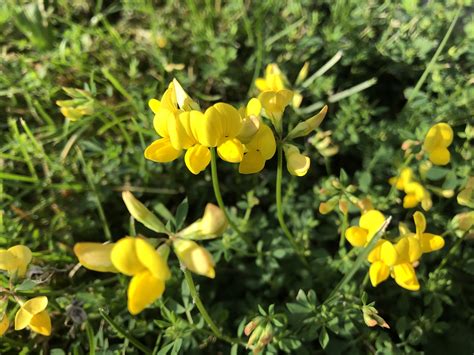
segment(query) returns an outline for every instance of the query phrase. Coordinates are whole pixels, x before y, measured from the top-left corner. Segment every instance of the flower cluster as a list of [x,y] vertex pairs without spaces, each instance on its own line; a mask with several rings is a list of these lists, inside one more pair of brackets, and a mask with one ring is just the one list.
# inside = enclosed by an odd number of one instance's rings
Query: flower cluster
[[134,218],[149,228],[169,235],[169,240],[155,249],[152,241],[143,237],[135,237],[127,236],[114,243],[105,244],[92,242],[77,243],[74,247],[74,252],[82,266],[93,271],[119,273],[132,277],[128,287],[127,295],[129,312],[135,316],[162,296],[165,289],[165,283],[172,276],[168,265],[169,245],[171,245],[181,264],[187,269],[197,274],[211,278],[215,278],[214,262],[210,253],[192,239],[201,240],[215,238],[227,229],[227,222],[221,210],[216,206],[208,204],[203,217],[178,233],[168,232],[159,219],[129,192],[123,192],[123,199],[129,211]]
[[[444,245],[444,240],[441,236],[429,233],[425,233],[426,227],[426,220],[424,216],[421,212],[415,212],[413,216],[417,232],[413,233],[405,228],[400,228],[401,234],[395,244],[390,241],[385,239],[379,239],[374,247],[368,256],[368,260],[371,264],[369,271],[370,281],[374,287],[384,281],[390,276],[395,279],[396,283],[403,288],[414,291],[419,290],[420,286],[415,272],[415,268],[423,254],[441,249]],[[350,244],[356,247],[365,247],[381,228],[385,220],[384,216],[380,211],[374,210],[370,210],[361,216],[359,222],[359,226],[353,226],[347,229],[345,235]]]
[[[47,297],[43,296],[36,297],[25,301],[16,295],[13,286],[9,289],[1,289],[0,294],[5,294],[0,300],[0,337],[9,329],[10,321],[6,312],[8,306],[9,294],[14,299],[19,306],[15,316],[14,325],[15,330],[21,330],[28,327],[35,332],[47,336],[51,335],[51,320],[47,309],[48,301]],[[10,285],[12,285],[17,281],[24,278],[32,258],[31,250],[27,247],[22,245],[17,245],[5,250],[0,250],[0,270],[6,271],[10,277]]]
[[268,118],[273,126],[277,136],[285,142],[283,146],[287,161],[287,166],[290,173],[297,176],[305,175],[309,168],[309,158],[301,154],[298,148],[289,142],[293,139],[307,135],[320,125],[327,111],[326,105],[316,116],[298,124],[283,140],[282,116],[293,96],[293,92],[285,88],[279,72],[267,69],[267,77],[257,79],[256,85],[262,91],[257,98],[250,99],[246,106],[238,110],[228,103],[219,102],[202,111],[199,105],[184,90],[176,79],[171,82],[159,101],[151,98],[149,105],[154,114],[153,126],[160,137],[147,147],[144,154],[147,159],[161,163],[175,161],[185,150],[184,159],[187,168],[195,175],[206,169],[211,160],[211,150],[216,149],[218,156],[223,160],[230,163],[239,163],[239,172],[243,174],[252,174],[260,171],[265,167],[265,162],[274,156],[277,145],[274,132],[270,126],[264,122],[262,116]]

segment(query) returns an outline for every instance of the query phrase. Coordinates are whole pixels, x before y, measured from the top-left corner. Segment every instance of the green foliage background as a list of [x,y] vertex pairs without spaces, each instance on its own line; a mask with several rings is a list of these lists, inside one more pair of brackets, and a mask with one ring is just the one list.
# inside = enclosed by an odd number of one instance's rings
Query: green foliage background
[[[75,242],[116,240],[134,231],[153,238],[157,236],[138,225],[134,227],[119,192],[128,187],[152,210],[163,215],[165,205],[173,215],[185,196],[189,203],[188,224],[201,215],[206,202],[215,202],[208,170],[196,177],[188,172],[182,161],[159,165],[144,160],[143,149],[156,138],[147,101],[159,97],[174,76],[203,107],[221,100],[242,106],[256,92],[253,83],[269,62],[277,62],[292,82],[305,61],[309,61],[311,74],[342,50],[342,60],[304,89],[301,112],[288,111],[284,119],[292,124],[309,115],[313,103],[329,101],[329,113],[321,128],[333,131],[332,142],[340,147],[338,155],[325,159],[306,141],[303,146],[313,162],[309,174],[302,178],[284,177],[284,202],[286,218],[299,243],[307,248],[312,272],[303,269],[280,229],[275,214],[275,158],[256,176],[240,176],[234,166],[220,162],[219,169],[224,200],[240,216],[251,210],[250,219],[240,222],[259,248],[252,252],[230,231],[220,239],[206,243],[217,262],[215,281],[196,277],[203,300],[217,324],[230,336],[241,337],[244,324],[274,303],[274,312],[286,314],[280,326],[275,326],[275,340],[265,351],[285,351],[301,354],[326,353],[473,353],[474,269],[472,241],[465,240],[448,254],[459,238],[449,225],[454,214],[467,210],[450,199],[433,194],[434,207],[427,214],[429,232],[445,234],[445,249],[426,257],[417,270],[422,290],[412,294],[389,280],[376,288],[366,287],[368,302],[373,302],[392,329],[367,328],[359,308],[366,265],[341,292],[339,301],[327,306],[320,305],[344,274],[354,266],[349,244],[339,248],[340,218],[336,212],[323,217],[318,211],[319,203],[327,199],[320,191],[345,170],[347,183],[357,184],[359,196],[371,196],[374,206],[393,218],[391,228],[395,231],[399,220],[412,224],[412,211],[403,210],[397,197],[390,197],[388,181],[403,161],[402,142],[408,139],[421,140],[433,122],[449,122],[456,133],[451,150],[454,159],[448,167],[433,171],[427,182],[435,188],[459,191],[472,171],[472,119],[474,111],[474,19],[471,1],[310,1],[149,1],[143,0],[111,1],[63,0],[30,2],[9,0],[0,6],[0,247],[23,243],[33,250],[39,278],[45,281],[36,288],[49,295],[54,332],[50,338],[33,337],[26,331],[8,333],[0,339],[1,353],[33,352],[76,353],[135,353],[139,351],[100,315],[99,309],[137,340],[160,353],[229,353],[231,345],[211,337],[191,301],[176,259],[170,258],[174,273],[162,300],[135,318],[126,311],[126,278],[80,270],[71,279],[67,274],[77,261],[71,250]],[[76,122],[65,121],[54,101],[67,98],[61,87],[86,88],[95,98],[95,113]],[[459,18],[448,41],[418,92],[413,90],[459,10]],[[334,95],[372,78],[377,80],[373,86],[337,101]],[[78,300],[89,317],[83,324],[73,323],[70,305]],[[246,353],[243,347],[232,346],[232,352]],[[187,314],[192,314],[194,325],[187,323]],[[355,220],[359,213],[353,208],[350,216]],[[33,295],[37,291],[25,290],[24,295]]]

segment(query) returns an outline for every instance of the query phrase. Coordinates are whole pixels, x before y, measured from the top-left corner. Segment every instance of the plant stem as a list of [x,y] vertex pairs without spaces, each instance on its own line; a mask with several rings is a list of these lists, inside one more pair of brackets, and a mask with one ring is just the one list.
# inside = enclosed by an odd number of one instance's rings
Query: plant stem
[[282,183],[283,161],[283,148],[280,142],[277,147],[278,161],[277,167],[276,188],[276,195],[277,215],[279,223],[284,233],[303,264],[309,269],[309,264],[304,255],[301,251],[296,242],[292,234],[289,230],[285,222],[283,214],[282,201]]
[[201,300],[198,292],[195,286],[192,275],[189,270],[185,269],[184,271],[185,279],[187,283],[190,290],[191,295],[200,313],[211,330],[216,337],[229,343],[233,345],[236,344],[243,345],[239,340],[231,338],[221,333],[221,332],[213,321],[206,309]]
[[244,234],[235,223],[231,218],[229,213],[226,208],[221,194],[217,172],[217,165],[216,148],[212,147],[211,150],[211,174],[214,193],[219,207],[223,212],[229,224],[234,231],[245,240],[250,247],[254,248],[252,241],[246,236]]
[[340,236],[339,246],[341,249],[344,245],[345,241],[345,233],[347,228],[348,222],[348,216],[346,213],[342,213],[341,233]]

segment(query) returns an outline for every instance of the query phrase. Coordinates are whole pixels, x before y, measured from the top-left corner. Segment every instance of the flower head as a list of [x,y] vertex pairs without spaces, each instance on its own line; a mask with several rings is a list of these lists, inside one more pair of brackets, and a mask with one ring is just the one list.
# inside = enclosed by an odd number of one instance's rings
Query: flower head
[[5,270],[11,275],[15,275],[19,277],[24,277],[26,273],[29,263],[31,262],[32,256],[31,250],[27,247],[22,245],[17,245],[5,250],[0,250],[0,270]]
[[380,211],[376,210],[370,210],[361,215],[359,222],[359,226],[353,226],[348,228],[345,233],[346,238],[352,246],[357,247],[361,247],[366,245],[375,235],[384,223],[385,219],[384,215]]
[[15,318],[15,330],[20,330],[29,327],[33,331],[40,334],[47,336],[51,335],[51,320],[48,311],[46,310],[48,302],[48,298],[44,296],[40,296],[29,300],[24,303],[17,312]]
[[423,149],[428,153],[428,157],[431,162],[436,165],[445,165],[449,163],[450,159],[450,153],[448,149],[447,149],[453,140],[453,132],[451,127],[446,123],[438,123],[431,127],[428,132],[423,143]]

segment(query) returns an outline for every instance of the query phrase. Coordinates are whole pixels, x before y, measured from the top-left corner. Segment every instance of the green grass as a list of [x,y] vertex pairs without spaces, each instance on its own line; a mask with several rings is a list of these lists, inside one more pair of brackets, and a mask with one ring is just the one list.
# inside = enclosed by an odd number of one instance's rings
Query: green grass
[[[331,140],[340,149],[336,155],[324,157],[307,141],[299,146],[311,156],[312,168],[304,178],[291,178],[283,172],[283,212],[298,245],[306,250],[312,273],[303,268],[278,224],[275,201],[276,157],[256,176],[239,175],[234,165],[217,162],[223,199],[233,215],[247,216],[242,225],[257,248],[252,251],[243,240],[229,230],[223,237],[205,244],[217,261],[215,281],[195,276],[203,303],[224,335],[246,342],[242,327],[251,319],[274,304],[276,314],[285,314],[273,325],[275,337],[265,351],[299,353],[410,353],[414,352],[471,354],[474,349],[471,333],[474,321],[472,232],[464,241],[450,222],[455,214],[469,210],[457,204],[455,197],[472,173],[474,31],[471,1],[330,1],[151,1],[147,0],[23,2],[7,0],[0,8],[0,248],[21,244],[31,247],[42,284],[23,292],[26,296],[47,293],[54,331],[50,338],[30,335],[30,331],[10,331],[0,339],[1,353],[31,352],[84,354],[137,353],[143,346],[159,354],[176,353],[245,353],[245,348],[214,338],[194,305],[175,258],[170,258],[173,274],[163,298],[137,317],[129,316],[126,307],[126,278],[79,269],[72,277],[69,273],[77,261],[71,249],[76,242],[116,240],[135,231],[153,239],[159,236],[134,223],[121,200],[121,191],[129,189],[159,216],[174,215],[185,197],[190,204],[186,224],[200,217],[207,202],[215,203],[210,168],[196,177],[188,172],[181,159],[167,165],[145,161],[142,150],[156,138],[147,102],[151,98],[159,98],[174,76],[204,108],[220,100],[240,106],[257,93],[253,83],[268,63],[276,62],[293,83],[306,60],[310,64],[308,79],[301,84],[304,99],[300,110],[289,110],[285,118],[291,126],[329,103],[329,112],[321,128],[332,131]],[[342,217],[335,212],[324,216],[317,212],[319,203],[331,197],[332,181],[338,177],[344,186],[357,185],[356,196],[370,196],[375,207],[392,216],[392,238],[399,222],[412,223],[412,212],[400,207],[400,194],[389,194],[388,178],[395,175],[403,160],[402,143],[407,140],[422,140],[429,127],[439,121],[449,122],[455,131],[451,164],[428,174],[424,182],[430,186],[434,207],[426,214],[430,232],[445,235],[446,247],[426,257],[416,271],[423,289],[413,294],[388,281],[376,288],[364,283],[366,264],[343,285],[337,302],[321,305],[341,279],[351,271],[357,259],[348,243],[339,249]],[[88,90],[94,102],[94,113],[74,122],[65,119],[55,101],[70,99],[62,87]],[[392,328],[388,330],[365,327],[359,307],[366,296]],[[87,321],[74,323],[69,309],[74,300],[87,312]],[[354,225],[359,212],[351,207],[348,223]],[[455,196],[448,199],[436,193],[442,190],[454,190]],[[305,312],[290,312],[295,301]],[[5,287],[7,276],[0,276]]]

